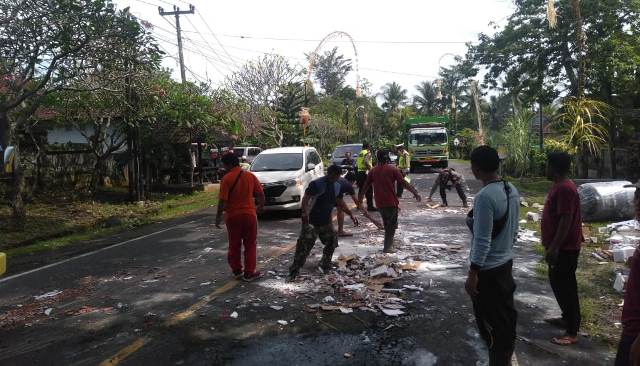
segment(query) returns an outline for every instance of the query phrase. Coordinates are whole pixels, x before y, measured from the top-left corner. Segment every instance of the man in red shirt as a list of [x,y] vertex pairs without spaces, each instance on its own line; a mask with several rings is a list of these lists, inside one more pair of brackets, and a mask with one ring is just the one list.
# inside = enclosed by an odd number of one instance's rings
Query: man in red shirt
[[[623,330],[616,357],[615,366],[640,366],[640,337],[637,336],[640,334],[640,246],[635,252],[630,263],[631,268],[625,290],[624,303],[622,314],[622,324]],[[636,220],[640,221],[640,181],[634,185],[628,186],[636,188],[634,200],[636,211]]]
[[542,243],[545,248],[546,259],[549,269],[549,281],[562,313],[562,318],[547,319],[547,322],[564,328],[566,332],[563,336],[553,338],[552,342],[561,345],[570,345],[576,343],[581,320],[576,274],[581,245],[584,240],[582,234],[582,225],[580,207],[580,199],[575,185],[568,177],[571,164],[571,157],[565,153],[553,153],[548,155],[547,168],[547,176],[554,183],[548,192],[543,212],[541,225]]
[[377,166],[372,169],[369,173],[363,189],[359,191],[359,196],[358,198],[361,204],[365,194],[372,185],[375,193],[374,197],[376,206],[381,214],[385,231],[384,249],[384,253],[395,253],[393,243],[395,232],[397,228],[398,210],[399,203],[396,192],[396,185],[401,184],[414,195],[415,199],[420,203],[421,197],[415,188],[404,179],[399,169],[394,166],[389,164],[390,160],[388,152],[380,149],[377,154]]
[[[222,215],[224,210],[229,243],[228,254],[228,262],[236,279],[242,279],[248,282],[261,277],[261,273],[256,271],[257,212],[262,212],[264,208],[265,198],[261,184],[253,173],[240,169],[238,157],[233,154],[225,154],[221,160],[227,172],[223,178],[220,187],[219,202],[216,220],[216,225],[219,229],[222,221]],[[244,272],[241,260],[241,249],[244,245]],[[258,202],[257,211],[254,202],[254,196]]]

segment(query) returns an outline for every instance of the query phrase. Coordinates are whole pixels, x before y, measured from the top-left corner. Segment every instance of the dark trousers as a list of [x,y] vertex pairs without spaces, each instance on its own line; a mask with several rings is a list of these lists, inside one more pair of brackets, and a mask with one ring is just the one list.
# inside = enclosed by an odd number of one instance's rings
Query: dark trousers
[[579,299],[578,294],[576,275],[579,251],[564,251],[560,250],[556,264],[549,266],[549,281],[559,306],[562,312],[562,317],[565,321],[567,325],[566,331],[568,335],[575,336],[578,334],[581,320]]
[[636,339],[638,335],[622,335],[619,344],[614,366],[630,366],[630,353],[632,345]]
[[[358,194],[360,194],[360,192],[364,187],[367,177],[367,173],[365,172],[358,171],[356,175],[356,181],[358,188],[359,189]],[[373,191],[372,186],[366,193],[365,191],[365,195],[367,202],[367,208],[371,208],[374,207],[373,196]]]
[[[397,197],[400,198],[401,198],[403,194],[404,188],[403,182],[399,181],[398,183],[397,181],[397,191],[396,189]],[[405,171],[403,170],[402,169],[402,174],[403,178],[406,177]]]
[[[457,182],[454,186],[462,202],[465,207],[467,204],[467,198],[463,188],[461,184]],[[439,187],[440,189],[440,195],[444,206],[448,206],[447,198],[446,193],[446,186],[441,184]]]
[[398,225],[398,207],[384,207],[379,209],[379,211],[383,220],[384,229],[385,233],[384,244],[384,249],[386,250],[393,249],[393,244],[395,233],[397,229]]
[[514,294],[516,286],[512,274],[512,260],[503,265],[489,270],[479,272],[478,295],[472,299],[474,311],[479,331],[489,350],[489,366],[511,366],[511,360],[515,347],[517,312],[514,305]]

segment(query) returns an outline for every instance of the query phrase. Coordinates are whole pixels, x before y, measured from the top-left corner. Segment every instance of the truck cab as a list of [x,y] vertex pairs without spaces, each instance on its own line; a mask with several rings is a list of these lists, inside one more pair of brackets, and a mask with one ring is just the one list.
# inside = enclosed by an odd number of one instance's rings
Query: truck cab
[[408,118],[406,127],[407,133],[407,147],[411,157],[410,163],[412,173],[418,166],[448,168],[449,153],[448,144],[448,132],[445,126],[446,120],[446,116],[442,117],[438,116],[421,116],[421,117]]

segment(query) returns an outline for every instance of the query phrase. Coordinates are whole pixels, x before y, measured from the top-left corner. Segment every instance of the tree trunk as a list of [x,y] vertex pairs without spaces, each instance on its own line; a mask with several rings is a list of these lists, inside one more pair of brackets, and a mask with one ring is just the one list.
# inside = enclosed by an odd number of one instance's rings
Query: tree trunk
[[576,39],[578,67],[578,75],[577,79],[578,83],[578,98],[584,98],[585,76],[585,61],[584,57],[585,43],[585,36],[583,26],[583,22],[580,5],[580,0],[571,0],[571,6],[572,6],[576,22]]
[[24,206],[23,195],[25,184],[24,172],[22,170],[20,163],[20,157],[18,143],[14,143],[14,154],[12,178],[13,187],[11,201],[11,205],[13,218],[15,227],[21,231],[24,227],[26,216],[26,211]]
[[476,80],[472,81],[472,90],[475,107],[478,125],[478,130],[480,137],[480,144],[484,144],[484,133],[482,124],[481,107],[480,109],[479,92]]
[[4,150],[8,146],[9,142],[9,123],[8,116],[6,111],[0,111],[0,150]]
[[104,178],[103,180],[104,174],[104,160],[102,156],[96,155],[96,161],[95,163],[91,181],[91,191],[95,194],[99,188],[103,184]]

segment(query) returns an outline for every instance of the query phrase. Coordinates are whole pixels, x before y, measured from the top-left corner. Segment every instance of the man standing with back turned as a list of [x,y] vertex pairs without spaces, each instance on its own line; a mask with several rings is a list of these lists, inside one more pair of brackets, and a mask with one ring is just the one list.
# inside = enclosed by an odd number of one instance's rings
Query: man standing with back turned
[[565,329],[566,333],[559,337],[551,338],[553,343],[567,346],[576,343],[581,320],[576,275],[579,254],[583,238],[580,205],[580,199],[575,184],[567,177],[571,166],[571,157],[565,153],[552,153],[548,155],[547,166],[547,177],[554,182],[548,193],[543,212],[541,224],[542,243],[545,248],[546,259],[549,269],[549,280],[562,314],[562,318],[546,319],[547,322]]
[[497,173],[499,166],[499,158],[496,150],[488,146],[481,146],[473,150],[470,157],[472,170],[476,178],[482,182],[484,187],[476,196],[473,209],[468,215],[468,224],[472,232],[470,256],[470,267],[465,286],[466,291],[471,297],[479,333],[489,348],[489,366],[510,366],[515,347],[517,314],[514,304],[514,292],[516,287],[512,273],[512,249],[518,230],[520,196],[513,185],[504,181]]
[[394,242],[395,232],[398,226],[398,212],[399,202],[396,193],[396,185],[401,184],[414,195],[415,199],[420,203],[421,197],[414,187],[404,180],[399,170],[394,166],[389,164],[390,160],[387,151],[379,150],[377,154],[377,165],[369,174],[363,190],[359,192],[359,201],[362,202],[363,196],[367,189],[373,188],[375,192],[375,196],[376,204],[382,217],[385,232],[384,247],[384,253],[395,253]]
[[[264,208],[265,198],[262,187],[257,178],[250,172],[242,170],[239,165],[239,158],[232,154],[225,154],[221,160],[227,172],[221,181],[219,199],[216,220],[216,226],[220,228],[223,211],[226,212],[225,221],[228,233],[229,246],[228,251],[228,262],[236,279],[242,279],[246,281],[252,281],[261,277],[261,273],[256,271],[257,220],[254,196],[258,202],[257,212],[262,212]],[[241,260],[241,250],[244,245],[244,272]]]

